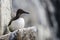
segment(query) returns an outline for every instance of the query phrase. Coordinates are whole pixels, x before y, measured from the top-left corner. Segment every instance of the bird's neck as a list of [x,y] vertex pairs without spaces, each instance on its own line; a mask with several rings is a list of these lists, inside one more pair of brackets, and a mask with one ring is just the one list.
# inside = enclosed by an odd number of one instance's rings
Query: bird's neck
[[14,20],[19,19],[22,13],[17,13],[15,17],[14,16]]
[[21,17],[19,16],[16,16],[12,19],[13,21],[19,19]]
[[18,19],[21,17],[19,16],[14,17],[17,19]]

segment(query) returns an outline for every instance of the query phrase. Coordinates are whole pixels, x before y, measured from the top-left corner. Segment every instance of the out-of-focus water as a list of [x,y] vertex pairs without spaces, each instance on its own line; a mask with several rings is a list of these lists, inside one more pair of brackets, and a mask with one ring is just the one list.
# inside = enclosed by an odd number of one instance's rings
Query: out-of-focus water
[[[58,27],[56,20],[55,15],[54,15],[56,10],[55,9],[55,8],[51,1],[49,0],[12,0],[12,9],[13,13],[12,11],[12,16],[13,18],[16,14],[16,10],[20,8],[24,10],[29,12],[31,14],[27,15],[23,14],[24,15],[20,16],[24,18],[26,23],[26,27],[35,25],[40,24],[38,25],[43,25],[45,29],[46,28],[47,28],[51,31],[49,32],[52,32],[52,34],[56,35],[57,29],[57,25]],[[53,30],[50,30],[51,29]],[[53,37],[54,39],[54,36]],[[56,40],[57,40],[57,39],[56,38]]]

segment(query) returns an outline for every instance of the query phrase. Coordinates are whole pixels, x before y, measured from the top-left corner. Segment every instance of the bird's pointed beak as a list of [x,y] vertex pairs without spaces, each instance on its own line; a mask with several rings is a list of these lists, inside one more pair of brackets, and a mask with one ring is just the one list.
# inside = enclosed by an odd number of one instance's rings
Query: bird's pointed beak
[[29,12],[24,12],[25,14],[29,14]]

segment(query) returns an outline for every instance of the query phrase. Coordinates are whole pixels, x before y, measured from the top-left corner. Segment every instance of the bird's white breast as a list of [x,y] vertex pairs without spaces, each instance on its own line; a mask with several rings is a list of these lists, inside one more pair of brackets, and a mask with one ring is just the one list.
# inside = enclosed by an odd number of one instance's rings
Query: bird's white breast
[[20,18],[14,21],[12,21],[10,28],[11,29],[14,31],[15,30],[19,29],[24,28],[25,24],[25,22],[23,18]]

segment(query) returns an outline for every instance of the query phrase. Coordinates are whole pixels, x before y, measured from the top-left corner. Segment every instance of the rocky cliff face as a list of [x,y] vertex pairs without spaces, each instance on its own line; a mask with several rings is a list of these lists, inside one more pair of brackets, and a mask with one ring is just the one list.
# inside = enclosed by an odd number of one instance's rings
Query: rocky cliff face
[[1,1],[0,5],[1,3],[0,7],[1,5],[0,10],[0,18],[1,16],[0,21],[1,21],[0,24],[0,34],[2,35],[4,31],[5,27],[3,26],[8,25],[9,22],[11,18],[11,14],[10,16],[11,12],[10,1],[8,0],[1,0],[0,3]]

